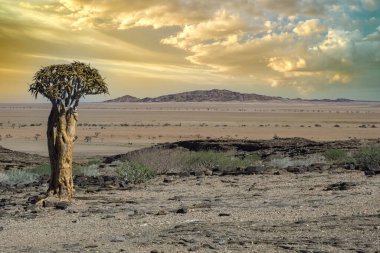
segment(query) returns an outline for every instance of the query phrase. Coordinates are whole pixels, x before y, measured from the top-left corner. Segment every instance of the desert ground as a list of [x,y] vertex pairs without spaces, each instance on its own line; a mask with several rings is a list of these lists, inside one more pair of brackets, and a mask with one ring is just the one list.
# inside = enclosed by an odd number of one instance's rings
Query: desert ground
[[266,252],[380,252],[380,102],[337,103],[307,102],[269,102],[264,103],[146,103],[82,104],[79,111],[78,138],[75,149],[74,172],[75,196],[72,202],[50,199],[39,204],[47,189],[48,165],[45,131],[50,106],[46,104],[0,104],[0,252]]
[[[35,208],[27,204],[27,200],[43,191],[45,187],[25,188],[9,195],[1,196],[7,207],[1,210],[0,220],[1,252],[186,252],[190,251],[207,252],[376,252],[380,251],[379,177],[367,178],[360,172],[330,173],[318,173],[312,172],[307,174],[257,175],[226,177],[196,177],[176,178],[168,183],[164,183],[164,177],[159,177],[146,184],[135,186],[123,191],[111,189],[92,192],[81,188],[77,189],[75,201],[65,211],[52,208]],[[327,186],[339,182],[349,182],[355,185],[348,190],[339,190],[325,191]]]
[[[102,156],[116,154],[149,146],[153,144],[183,140],[198,139],[270,139],[274,136],[285,137],[301,137],[313,140],[358,139],[380,138],[380,102],[303,102],[287,101],[282,102],[232,103],[226,102],[218,103],[85,103],[80,105],[79,110],[78,135],[75,152],[76,157]],[[0,133],[1,137],[0,145],[13,150],[44,155],[47,155],[45,131],[50,108],[50,104],[0,104]]]

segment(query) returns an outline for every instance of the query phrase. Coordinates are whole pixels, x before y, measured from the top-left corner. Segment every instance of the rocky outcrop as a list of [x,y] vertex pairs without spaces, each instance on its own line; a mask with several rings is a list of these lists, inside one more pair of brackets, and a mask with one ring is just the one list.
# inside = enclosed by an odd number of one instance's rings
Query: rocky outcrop
[[16,168],[16,169],[20,169],[33,166],[49,163],[48,159],[49,158],[38,155],[31,154],[15,151],[10,150],[0,146],[0,171],[5,170]]

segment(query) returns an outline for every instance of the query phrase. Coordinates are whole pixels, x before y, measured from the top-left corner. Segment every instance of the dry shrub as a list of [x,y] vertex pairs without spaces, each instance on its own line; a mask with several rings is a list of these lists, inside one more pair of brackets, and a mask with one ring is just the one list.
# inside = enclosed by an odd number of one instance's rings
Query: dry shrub
[[170,172],[174,172],[182,170],[183,166],[182,161],[186,151],[180,148],[176,149],[152,148],[148,149],[144,149],[132,152],[128,155],[127,159],[132,162],[138,163],[152,169],[157,174],[164,174]]

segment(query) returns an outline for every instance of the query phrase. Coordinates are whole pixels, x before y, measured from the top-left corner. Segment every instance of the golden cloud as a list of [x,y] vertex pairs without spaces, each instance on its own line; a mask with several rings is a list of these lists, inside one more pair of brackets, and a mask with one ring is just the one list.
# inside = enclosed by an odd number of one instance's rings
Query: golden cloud
[[[183,75],[190,81],[192,75],[197,76],[197,82],[222,83],[227,81],[264,83],[274,87],[281,86],[291,86],[300,91],[312,91],[309,87],[321,84],[352,83],[357,77],[380,67],[380,23],[376,17],[363,21],[351,22],[350,16],[343,13],[349,9],[353,12],[368,10],[377,10],[379,1],[373,0],[349,1],[349,7],[336,0],[236,0],[232,1],[222,0],[170,0],[132,0],[126,1],[114,0],[102,1],[70,0],[48,1],[43,0],[17,2],[9,0],[3,0],[3,10],[0,14],[0,24],[1,52],[4,60],[0,64],[3,73],[7,73],[7,81],[11,80],[12,73],[26,68],[29,74],[35,66],[74,59],[89,61],[104,68],[109,74],[124,73],[126,78],[133,77],[151,81],[155,78],[162,80],[166,78],[172,82],[183,83]],[[363,32],[361,26],[370,24],[375,27]],[[343,14],[334,18],[331,13]]]
[[308,36],[315,33],[319,33],[327,31],[327,27],[326,26],[321,24],[319,19],[309,19],[311,20],[301,21],[293,30],[294,32],[300,36]]

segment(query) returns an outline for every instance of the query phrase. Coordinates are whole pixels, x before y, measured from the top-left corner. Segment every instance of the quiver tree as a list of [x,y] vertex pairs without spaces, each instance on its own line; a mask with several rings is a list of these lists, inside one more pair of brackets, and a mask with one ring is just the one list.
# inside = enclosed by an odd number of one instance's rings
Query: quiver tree
[[51,100],[52,106],[48,120],[47,131],[47,140],[51,169],[51,173],[48,191],[48,195],[58,195],[61,199],[64,189],[66,189],[68,199],[71,199],[73,195],[73,181],[72,172],[73,150],[74,141],[77,139],[76,134],[76,127],[78,119],[77,107],[80,99],[86,95],[99,94],[108,94],[108,89],[104,80],[100,75],[97,69],[93,68],[86,64],[79,62],[74,62],[70,64],[53,65],[41,68],[34,76],[33,82],[30,86],[29,90],[35,97],[39,94]]

